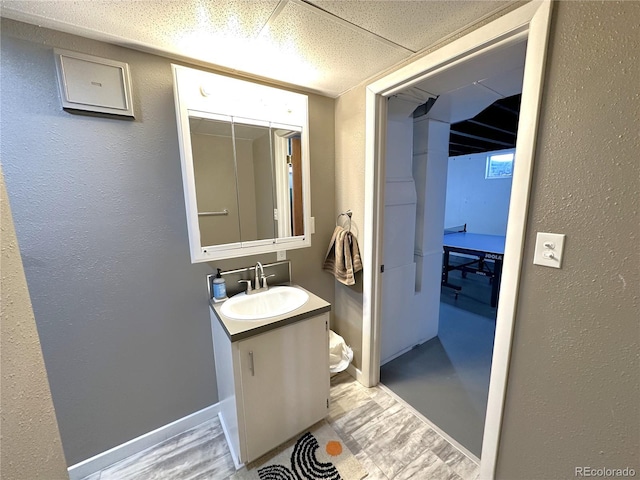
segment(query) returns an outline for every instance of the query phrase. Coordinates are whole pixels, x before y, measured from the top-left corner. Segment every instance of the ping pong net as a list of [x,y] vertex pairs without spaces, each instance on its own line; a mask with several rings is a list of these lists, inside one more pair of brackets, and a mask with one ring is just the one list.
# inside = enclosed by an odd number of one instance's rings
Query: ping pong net
[[462,225],[448,228],[445,228],[444,233],[445,235],[449,234],[466,232],[466,224]]

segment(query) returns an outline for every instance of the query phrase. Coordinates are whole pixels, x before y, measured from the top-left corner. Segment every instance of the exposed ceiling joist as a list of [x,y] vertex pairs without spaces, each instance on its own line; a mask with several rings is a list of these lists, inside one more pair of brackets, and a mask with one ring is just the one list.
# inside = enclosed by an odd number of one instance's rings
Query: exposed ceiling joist
[[452,129],[450,132],[450,136],[460,136],[469,139],[501,146],[505,148],[509,148],[513,145],[509,142],[505,142],[489,137],[485,137],[471,134]]
[[468,120],[467,119],[467,123],[480,126],[480,127],[484,127],[492,130],[514,136],[516,135],[516,132],[511,131],[501,128],[498,127],[494,125],[482,122],[472,119]]
[[519,94],[498,100],[471,119],[451,124],[449,150],[449,156],[465,155],[505,149],[515,148],[521,95]]

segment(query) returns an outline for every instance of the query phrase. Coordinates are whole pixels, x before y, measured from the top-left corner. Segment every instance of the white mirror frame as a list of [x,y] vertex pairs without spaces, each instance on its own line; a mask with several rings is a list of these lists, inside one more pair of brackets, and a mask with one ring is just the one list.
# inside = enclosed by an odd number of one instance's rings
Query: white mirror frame
[[[195,263],[309,247],[311,243],[310,164],[308,122],[308,99],[305,95],[177,65],[172,65],[179,143],[191,262]],[[304,223],[304,236],[289,237],[207,246],[201,245],[196,196],[193,159],[190,136],[189,111],[196,111],[204,114],[246,118],[269,123],[276,128],[301,129],[302,168]],[[277,194],[278,199],[284,198]]]

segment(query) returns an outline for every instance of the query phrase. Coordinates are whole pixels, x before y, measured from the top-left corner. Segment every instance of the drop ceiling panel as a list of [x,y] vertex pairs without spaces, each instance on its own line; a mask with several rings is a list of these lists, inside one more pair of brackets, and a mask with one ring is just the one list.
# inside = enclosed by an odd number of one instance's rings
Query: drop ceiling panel
[[[196,39],[200,36],[204,41],[208,38],[229,39],[234,38],[247,39],[256,37],[278,5],[279,0],[244,1],[238,0],[217,0],[213,2],[205,2],[194,0],[175,1],[169,0],[157,0],[124,1],[112,0],[87,2],[2,0],[2,14],[18,20],[29,21],[29,17],[41,20],[43,26],[86,35],[86,31],[90,31],[114,38],[128,39],[173,51],[181,47],[174,42],[190,35]],[[184,54],[189,57],[189,52],[185,50]]]
[[359,0],[311,0],[312,3],[348,21],[415,52],[435,43],[453,32],[457,31],[485,16],[505,8],[509,2],[446,0],[411,1],[403,0],[365,1]]
[[418,83],[417,87],[437,95],[442,95],[473,83],[496,77],[496,72],[505,73],[524,66],[524,62],[526,50],[526,41],[514,45],[497,48],[468,60],[454,67],[433,75]]
[[[395,46],[364,31],[347,25],[321,11],[299,2],[288,2],[278,16],[270,21],[269,30],[260,36],[277,44],[282,49],[294,52],[307,64],[315,67],[317,75],[312,83],[321,90],[330,92],[335,95],[345,91],[368,77],[373,75],[409,56],[410,52]],[[289,75],[295,75],[296,64],[282,65],[282,70],[289,70]],[[336,71],[341,75],[336,78]]]
[[437,100],[429,112],[429,117],[438,120],[449,123],[456,123],[473,117],[497,100],[502,97],[498,94],[479,85],[472,84],[441,96]]
[[505,8],[507,1],[462,1],[418,0],[414,1],[292,0],[123,0],[61,1],[1,0],[1,16],[127,47],[190,59],[299,86],[331,96],[336,96],[410,56],[412,52],[441,40],[451,34],[476,22],[489,13]]
[[522,88],[524,72],[524,67],[519,67],[505,72],[495,77],[483,80],[479,83],[484,86],[498,93],[504,97],[508,97],[522,92]]

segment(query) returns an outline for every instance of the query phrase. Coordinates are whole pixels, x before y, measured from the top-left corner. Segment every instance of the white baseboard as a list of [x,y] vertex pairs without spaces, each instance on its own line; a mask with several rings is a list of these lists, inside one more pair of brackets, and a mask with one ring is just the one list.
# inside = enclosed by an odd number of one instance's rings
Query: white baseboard
[[403,355],[411,350],[418,345],[413,345],[408,347],[407,347],[384,359],[381,359],[380,364],[381,367],[387,363]]
[[436,335],[430,337],[422,339],[415,344],[403,349],[387,358],[380,361],[380,365],[381,367],[385,364],[403,355],[411,350],[436,337]]
[[346,370],[349,375],[350,375],[360,383],[364,385],[362,370],[358,369],[351,363],[352,364],[349,364]]
[[219,412],[218,415],[222,428],[223,432],[229,448],[234,465],[236,470],[239,470],[245,465],[239,461],[239,457],[238,452],[235,451],[232,440],[230,441],[231,437],[230,436],[225,422],[221,412]]
[[92,457],[69,467],[68,471],[70,480],[80,480],[128,457],[144,450],[216,417],[220,410],[219,403],[212,405],[131,440]]

